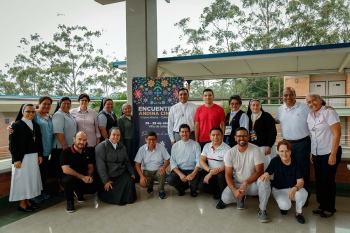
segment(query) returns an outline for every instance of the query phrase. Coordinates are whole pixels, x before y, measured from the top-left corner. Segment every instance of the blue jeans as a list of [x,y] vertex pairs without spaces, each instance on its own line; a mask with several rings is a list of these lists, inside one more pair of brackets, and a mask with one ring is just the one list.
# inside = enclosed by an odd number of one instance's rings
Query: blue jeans
[[311,140],[310,138],[308,139],[303,141],[291,143],[292,147],[292,153],[291,157],[295,159],[302,170],[304,174],[303,178],[304,180],[304,189],[308,192],[310,197],[309,189],[310,177],[310,162],[311,144]]

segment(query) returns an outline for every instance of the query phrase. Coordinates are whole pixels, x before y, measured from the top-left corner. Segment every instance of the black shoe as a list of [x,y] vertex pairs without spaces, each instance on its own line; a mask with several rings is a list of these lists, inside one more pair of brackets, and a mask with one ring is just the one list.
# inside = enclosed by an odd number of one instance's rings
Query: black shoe
[[324,212],[320,215],[322,218],[328,218],[334,215],[334,213],[330,213],[328,214]]
[[313,214],[322,214],[323,212],[323,210],[319,209],[315,209],[311,212],[313,212]]
[[184,196],[185,194],[185,192],[183,188],[182,187],[180,191],[178,191],[178,196]]
[[283,215],[287,215],[288,211],[289,210],[282,210],[281,208],[280,213]]
[[197,194],[196,189],[191,186],[190,189],[191,190],[190,193],[191,197],[197,197]]
[[217,194],[213,195],[213,197],[214,200],[218,200],[222,197],[221,196],[220,194]]
[[32,202],[31,201],[31,206],[30,207],[34,208],[32,209],[37,209],[41,207],[36,204]]
[[305,223],[305,219],[302,214],[297,215],[295,216],[298,222],[302,224],[303,224]]
[[18,206],[18,211],[29,212],[33,212],[34,210],[34,209],[28,206],[25,207],[27,208],[23,208],[20,206]]
[[152,194],[153,192],[153,187],[149,187],[148,189],[147,187],[147,192],[148,194]]
[[68,213],[72,213],[75,212],[74,201],[67,201],[67,205],[66,210]]
[[219,203],[216,205],[216,208],[219,209],[224,209],[225,208],[227,204],[226,204],[220,199]]
[[84,197],[82,196],[84,195],[79,195],[75,193],[77,192],[74,192],[74,194],[77,198],[77,201],[80,203],[82,203],[86,201]]

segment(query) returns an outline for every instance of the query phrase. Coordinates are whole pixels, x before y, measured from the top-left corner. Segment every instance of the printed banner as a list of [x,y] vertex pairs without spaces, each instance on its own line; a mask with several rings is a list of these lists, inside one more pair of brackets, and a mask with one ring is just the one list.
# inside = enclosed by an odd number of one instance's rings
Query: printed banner
[[171,106],[178,103],[178,90],[183,87],[183,78],[179,77],[141,77],[139,78],[133,78],[133,124],[134,138],[133,136],[135,156],[137,154],[138,148],[145,144],[145,136],[150,131],[156,132],[159,143],[165,146],[170,155],[171,143],[167,132],[168,114]]

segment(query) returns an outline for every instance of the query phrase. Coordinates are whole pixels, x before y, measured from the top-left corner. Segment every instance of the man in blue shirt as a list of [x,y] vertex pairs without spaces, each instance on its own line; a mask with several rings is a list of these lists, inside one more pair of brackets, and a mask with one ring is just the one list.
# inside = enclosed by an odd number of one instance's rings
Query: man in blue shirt
[[197,194],[196,191],[200,180],[200,176],[198,172],[200,170],[199,159],[201,151],[199,143],[191,139],[190,138],[190,127],[186,124],[182,124],[179,129],[179,133],[181,140],[175,143],[172,148],[171,152],[170,165],[172,170],[169,177],[168,181],[169,185],[173,186],[177,189],[179,197],[185,195],[185,190],[189,187],[188,182],[190,182],[191,196],[196,198]]
[[[147,188],[148,194],[153,193],[153,184],[155,180],[159,182],[158,188],[159,194],[159,199],[165,199],[165,191],[164,189],[166,177],[166,169],[169,165],[169,160],[170,156],[164,146],[158,143],[157,142],[157,136],[155,132],[150,131],[146,136],[145,140],[146,144],[141,147],[140,148],[135,158],[135,167],[140,177],[140,183],[141,187]],[[142,161],[144,165],[144,169],[142,173],[141,166]]]

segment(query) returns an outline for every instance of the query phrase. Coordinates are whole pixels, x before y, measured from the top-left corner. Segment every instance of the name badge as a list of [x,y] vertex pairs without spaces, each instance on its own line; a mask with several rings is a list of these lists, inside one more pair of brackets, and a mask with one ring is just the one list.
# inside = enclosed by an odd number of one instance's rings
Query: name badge
[[226,126],[225,129],[225,135],[231,135],[232,127],[233,126]]

